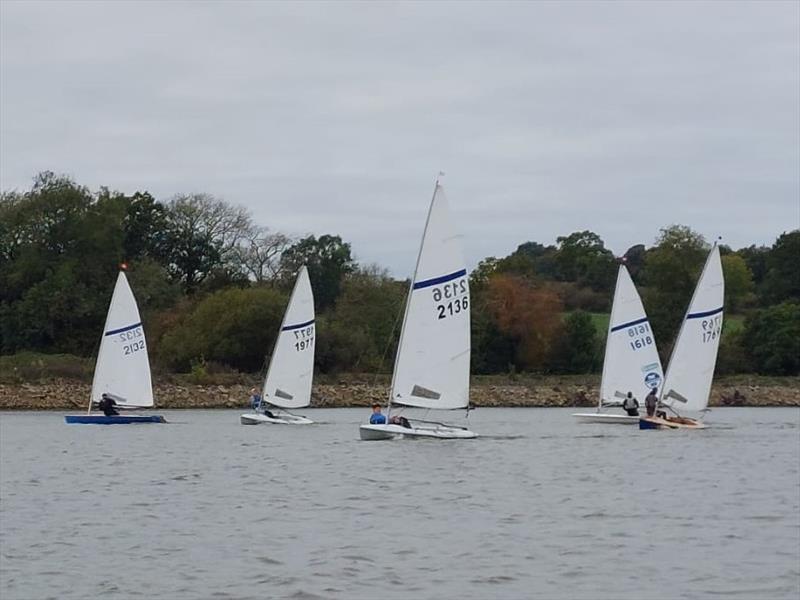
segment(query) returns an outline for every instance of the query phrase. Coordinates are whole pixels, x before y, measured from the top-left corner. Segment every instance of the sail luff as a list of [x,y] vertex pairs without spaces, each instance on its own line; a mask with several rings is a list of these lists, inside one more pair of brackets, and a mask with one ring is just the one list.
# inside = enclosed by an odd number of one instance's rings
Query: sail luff
[[398,347],[396,351],[392,374],[392,379],[389,394],[389,398],[387,412],[391,412],[392,399],[395,393],[395,385],[398,363],[401,355],[411,301],[418,272],[423,249],[437,192],[440,187],[438,177],[435,182],[434,191],[429,205],[422,237],[421,238],[413,275],[410,281],[409,288],[406,300]]

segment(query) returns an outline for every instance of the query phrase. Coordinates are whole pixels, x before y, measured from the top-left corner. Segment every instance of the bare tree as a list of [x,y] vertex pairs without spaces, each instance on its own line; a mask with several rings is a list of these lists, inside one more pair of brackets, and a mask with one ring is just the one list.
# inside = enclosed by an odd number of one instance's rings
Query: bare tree
[[270,232],[268,228],[259,226],[253,226],[239,243],[238,248],[238,261],[242,270],[248,277],[259,283],[276,279],[280,270],[280,259],[283,252],[292,244],[292,240],[287,236],[278,232]]

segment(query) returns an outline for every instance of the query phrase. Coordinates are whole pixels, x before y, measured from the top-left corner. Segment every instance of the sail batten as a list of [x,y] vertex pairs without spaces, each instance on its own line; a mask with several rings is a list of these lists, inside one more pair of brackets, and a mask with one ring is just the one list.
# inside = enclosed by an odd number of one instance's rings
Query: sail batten
[[304,265],[298,274],[275,344],[263,387],[263,398],[265,402],[283,408],[300,408],[308,405],[310,401],[313,376],[314,353],[316,344],[315,333],[315,320],[313,294],[307,269]]

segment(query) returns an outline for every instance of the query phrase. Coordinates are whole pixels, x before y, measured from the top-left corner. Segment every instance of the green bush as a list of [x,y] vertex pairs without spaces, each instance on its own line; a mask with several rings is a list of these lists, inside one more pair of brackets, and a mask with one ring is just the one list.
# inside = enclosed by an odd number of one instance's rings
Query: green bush
[[800,375],[800,303],[786,302],[753,313],[746,321],[744,332],[744,345],[758,373],[769,375]]

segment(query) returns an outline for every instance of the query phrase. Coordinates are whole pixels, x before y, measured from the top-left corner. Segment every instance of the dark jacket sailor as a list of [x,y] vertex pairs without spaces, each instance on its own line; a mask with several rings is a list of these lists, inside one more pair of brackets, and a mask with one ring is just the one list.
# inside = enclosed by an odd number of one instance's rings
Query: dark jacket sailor
[[652,388],[645,400],[645,405],[648,417],[654,416],[658,402],[657,392],[656,388]]
[[119,415],[119,413],[116,409],[116,404],[115,400],[106,393],[103,393],[99,402],[98,406],[103,412],[105,416],[110,416]]
[[623,402],[622,407],[626,412],[630,416],[638,416],[639,414],[638,410],[639,406],[638,400],[633,396],[632,392],[629,391],[626,397]]

